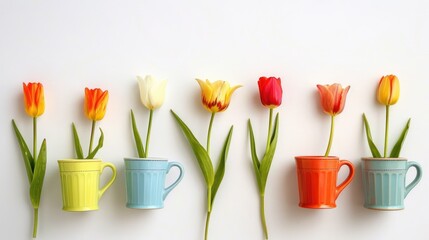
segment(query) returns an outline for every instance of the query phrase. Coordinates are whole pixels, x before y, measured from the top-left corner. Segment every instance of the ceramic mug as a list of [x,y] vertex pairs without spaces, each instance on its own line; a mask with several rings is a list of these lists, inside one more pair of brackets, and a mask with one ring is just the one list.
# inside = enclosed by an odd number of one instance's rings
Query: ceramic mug
[[[336,204],[335,202],[339,195],[352,180],[354,175],[354,167],[352,163],[346,160],[341,160],[337,157],[309,156],[295,156],[296,162],[300,202],[298,206],[305,208],[323,209],[324,208],[335,208]],[[349,173],[346,179],[341,184],[337,186],[337,176],[340,169],[344,165],[349,168]]]
[[[104,193],[113,183],[116,177],[116,167],[111,163],[102,162],[101,160],[85,159],[69,159],[67,160],[58,160],[59,167],[60,171],[62,191],[63,206],[63,210],[68,211],[87,211],[99,209],[98,203],[100,198]],[[104,168],[108,167],[112,169],[112,176],[105,186],[100,189],[100,176]]]
[[[125,164],[126,188],[126,192],[127,200],[126,205],[128,208],[145,209],[158,209],[164,207],[164,201],[169,193],[179,184],[183,177],[184,170],[182,165],[177,162],[169,162],[165,159],[155,158],[124,158]],[[175,181],[169,186],[165,188],[165,179],[167,174],[172,167],[176,167],[180,170],[179,175]]]
[[[399,210],[404,209],[404,200],[410,191],[418,184],[421,179],[422,173],[422,168],[417,162],[409,161],[409,162],[404,158],[362,158],[362,169],[364,193],[364,207],[371,209],[382,210]],[[406,176],[407,172],[410,167],[414,167],[416,170],[416,175],[414,179],[410,184],[406,185]]]

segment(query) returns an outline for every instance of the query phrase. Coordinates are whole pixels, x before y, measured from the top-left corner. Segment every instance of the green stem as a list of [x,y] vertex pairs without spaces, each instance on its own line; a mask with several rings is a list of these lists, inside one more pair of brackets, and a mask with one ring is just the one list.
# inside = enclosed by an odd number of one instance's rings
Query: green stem
[[211,199],[211,187],[209,188],[207,188],[207,211],[210,212],[211,212],[212,208]]
[[212,128],[213,122],[215,116],[215,112],[212,112],[209,125],[207,137],[207,148],[206,148],[208,155],[210,151],[210,141]]
[[211,211],[208,211],[207,214],[206,219],[205,232],[204,239],[207,240],[208,238],[209,223],[210,221]]
[[94,133],[96,121],[94,120],[93,119],[92,124],[90,139],[90,143],[89,146],[88,155],[90,155],[92,151],[92,147],[93,143]]
[[152,124],[153,112],[152,108],[150,111],[148,127],[146,139],[145,150],[145,156],[143,157],[147,158],[149,150],[150,135]]
[[34,161],[37,161],[37,117],[33,117],[33,157]]
[[260,207],[261,223],[262,223],[265,240],[268,240],[268,231],[266,222],[265,213],[265,203],[264,196],[263,192],[260,196]]
[[333,139],[334,131],[335,122],[334,121],[335,116],[333,114],[331,117],[331,124],[330,135],[328,145],[325,153],[325,157],[329,156],[329,155],[331,148]]
[[389,122],[389,113],[390,105],[386,105],[386,118],[385,129],[385,133],[384,150],[384,158],[388,157],[387,156],[388,139]]
[[269,124],[267,137],[266,148],[265,154],[266,153],[269,151],[270,145],[270,141],[272,129],[272,122],[273,114],[273,110],[274,109],[270,108],[269,115]]
[[37,234],[38,222],[38,208],[34,208],[34,214],[33,218],[34,216],[33,223],[33,238],[36,238]]

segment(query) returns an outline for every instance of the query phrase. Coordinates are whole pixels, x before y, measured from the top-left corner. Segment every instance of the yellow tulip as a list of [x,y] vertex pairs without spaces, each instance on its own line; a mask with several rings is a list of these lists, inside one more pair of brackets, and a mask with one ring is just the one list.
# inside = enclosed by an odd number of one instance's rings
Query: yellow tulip
[[386,75],[388,76],[383,76],[380,80],[377,93],[377,100],[382,104],[387,106],[388,105],[393,105],[398,101],[400,94],[400,87],[398,78],[394,75]]
[[230,85],[227,81],[218,80],[214,82],[210,82],[209,80],[204,81],[196,78],[201,88],[201,93],[203,106],[210,112],[214,113],[219,112],[226,110],[229,105],[231,97],[233,93],[237,88],[241,87],[241,85],[230,87]]

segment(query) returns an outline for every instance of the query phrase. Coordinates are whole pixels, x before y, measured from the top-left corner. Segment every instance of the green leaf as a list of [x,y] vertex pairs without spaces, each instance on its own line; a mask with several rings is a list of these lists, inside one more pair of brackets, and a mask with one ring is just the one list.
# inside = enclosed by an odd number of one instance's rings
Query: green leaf
[[180,119],[180,117],[171,110],[171,112],[175,118],[181,129],[188,141],[191,146],[191,147],[200,167],[203,174],[206,182],[207,188],[211,188],[213,184],[214,180],[214,171],[212,163],[210,158],[207,152],[204,148],[198,141],[195,137],[194,135],[184,122]]
[[131,109],[132,127],[132,128],[136,145],[139,157],[142,158],[145,156],[145,153],[141,138],[137,127],[133,111]]
[[231,126],[227,137],[223,146],[218,165],[215,175],[214,181],[211,192],[211,201],[212,205],[219,187],[223,179],[225,171],[225,165],[228,154],[231,139],[233,131],[233,126]]
[[29,183],[31,184],[33,178],[34,160],[30,151],[18,128],[14,120],[12,120],[13,127],[19,144],[22,155],[24,162]]
[[90,153],[86,159],[93,159],[100,148],[102,148],[104,140],[104,136],[103,132],[101,128],[99,128],[101,133],[101,135],[99,139],[98,143],[95,149]]
[[260,162],[257,155],[256,150],[254,136],[254,134],[252,126],[250,119],[248,121],[248,129],[250,138],[251,154],[254,171],[255,173],[258,186],[258,188],[261,192],[262,188],[261,178],[260,169]]
[[365,114],[363,114],[363,118],[366,132],[367,140],[373,157],[376,158],[380,158],[382,157],[379,151],[373,141],[371,133],[370,127]]
[[262,194],[265,190],[265,188],[268,176],[276,148],[277,144],[278,137],[279,119],[279,115],[277,112],[275,120],[274,128],[270,142],[270,146],[268,150],[264,155],[264,156],[261,162],[260,170],[261,178],[261,188],[260,190]]
[[82,149],[79,138],[76,128],[74,123],[72,123],[72,129],[73,133],[74,143],[76,154],[78,159],[83,159],[84,157]]
[[39,206],[41,193],[43,185],[44,178],[46,170],[47,153],[46,146],[46,139],[44,139],[41,146],[37,160],[35,165],[34,176],[30,186],[30,196],[33,208],[38,208]]
[[391,158],[395,158],[399,157],[400,151],[401,151],[404,140],[407,135],[410,125],[411,118],[410,120],[409,118],[399,138],[394,146],[390,155]]

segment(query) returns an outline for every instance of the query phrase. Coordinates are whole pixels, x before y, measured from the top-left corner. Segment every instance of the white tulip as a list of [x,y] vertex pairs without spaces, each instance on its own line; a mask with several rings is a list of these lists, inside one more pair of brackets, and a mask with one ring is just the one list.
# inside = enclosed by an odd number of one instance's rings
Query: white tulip
[[149,109],[149,110],[153,110],[159,108],[163,103],[165,98],[166,80],[162,80],[162,81],[156,79],[150,75],[148,75],[143,79],[142,77],[138,76],[137,77],[140,91],[140,95],[141,101],[145,107]]

